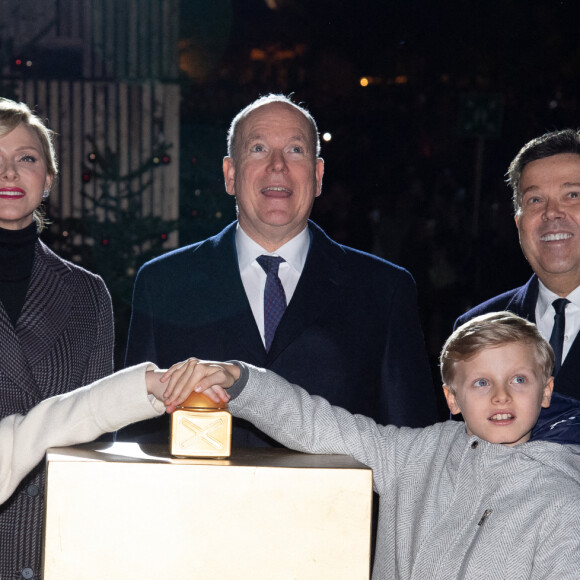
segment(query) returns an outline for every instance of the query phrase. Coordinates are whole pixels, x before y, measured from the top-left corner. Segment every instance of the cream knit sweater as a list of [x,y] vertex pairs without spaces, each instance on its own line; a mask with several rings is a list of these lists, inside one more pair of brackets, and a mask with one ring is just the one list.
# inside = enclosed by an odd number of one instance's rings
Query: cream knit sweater
[[154,364],[144,363],[119,372],[77,390],[47,399],[36,406],[26,415],[12,415],[0,420],[0,504],[7,500],[24,476],[40,462],[48,448],[76,444],[91,441],[106,432],[113,432],[129,423],[164,414],[164,405],[146,392],[145,371],[158,368]]

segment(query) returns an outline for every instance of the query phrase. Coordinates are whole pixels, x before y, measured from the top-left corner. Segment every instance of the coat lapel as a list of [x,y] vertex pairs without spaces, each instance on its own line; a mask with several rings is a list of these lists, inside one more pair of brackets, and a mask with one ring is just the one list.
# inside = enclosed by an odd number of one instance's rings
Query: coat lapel
[[344,273],[341,267],[343,255],[342,249],[328,238],[324,232],[310,221],[309,226],[312,236],[312,240],[305,266],[291,301],[286,310],[277,329],[275,337],[268,355],[268,365],[274,360],[309,327],[319,319],[334,302],[336,296],[344,281]]
[[240,274],[235,243],[235,234],[237,222],[236,221],[210,241],[214,248],[207,260],[201,261],[207,264],[211,271],[207,273],[213,287],[215,296],[220,296],[223,303],[219,310],[232,311],[233,315],[227,318],[227,325],[223,329],[224,333],[223,338],[225,343],[232,343],[232,352],[243,350],[248,354],[244,360],[257,361],[253,364],[265,364],[266,352],[247,297]]
[[4,362],[0,371],[8,380],[11,383],[19,385],[26,393],[36,397],[39,393],[29,362],[26,357],[19,339],[3,305],[0,303],[0,334],[4,356],[3,357]]
[[49,352],[64,330],[71,312],[71,305],[73,298],[67,285],[66,280],[71,271],[68,265],[51,252],[42,242],[38,242],[30,283],[25,303],[15,329],[23,352],[32,367]]
[[506,306],[505,310],[507,310],[527,319],[531,322],[535,323],[535,311],[539,288],[537,276],[533,275],[527,283],[518,289]]

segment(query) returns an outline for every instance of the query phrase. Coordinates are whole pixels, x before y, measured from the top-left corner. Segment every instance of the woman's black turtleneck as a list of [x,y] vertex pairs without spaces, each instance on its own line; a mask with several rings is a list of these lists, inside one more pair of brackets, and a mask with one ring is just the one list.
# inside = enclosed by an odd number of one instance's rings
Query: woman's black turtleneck
[[36,222],[34,222],[22,230],[8,230],[0,227],[0,299],[14,327],[15,326],[24,304],[30,280],[35,253],[35,245],[38,239],[38,234]]

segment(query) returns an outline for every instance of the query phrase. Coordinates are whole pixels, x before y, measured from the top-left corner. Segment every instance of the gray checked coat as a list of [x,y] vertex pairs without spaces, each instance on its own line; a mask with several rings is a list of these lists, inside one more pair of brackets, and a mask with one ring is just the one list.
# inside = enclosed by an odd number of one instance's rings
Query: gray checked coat
[[[38,240],[28,293],[15,329],[0,302],[0,418],[16,413],[24,414],[39,402],[51,396],[64,393],[97,380],[113,372],[113,316],[110,296],[101,278],[77,266],[63,260]],[[4,580],[16,578],[40,578],[44,492],[44,469],[42,463],[26,478],[12,496],[0,509],[0,577]]]

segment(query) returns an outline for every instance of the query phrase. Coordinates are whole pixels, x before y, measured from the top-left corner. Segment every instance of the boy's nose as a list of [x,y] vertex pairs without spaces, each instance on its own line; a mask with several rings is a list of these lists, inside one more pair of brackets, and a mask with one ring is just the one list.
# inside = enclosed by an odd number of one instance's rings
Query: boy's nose
[[494,391],[492,395],[494,401],[500,402],[504,402],[508,401],[512,398],[511,397],[507,389],[502,387],[497,387]]

